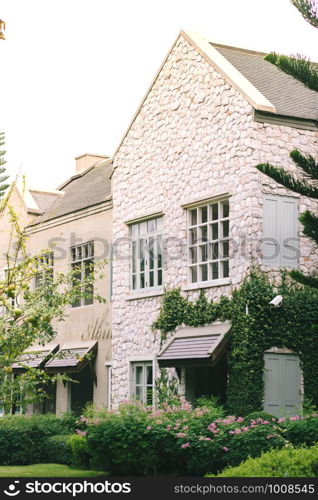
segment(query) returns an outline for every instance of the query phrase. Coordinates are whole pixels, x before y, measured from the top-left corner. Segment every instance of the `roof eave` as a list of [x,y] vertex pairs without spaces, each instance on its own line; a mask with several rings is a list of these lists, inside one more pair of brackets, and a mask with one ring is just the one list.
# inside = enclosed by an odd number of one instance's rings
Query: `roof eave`
[[219,52],[212,46],[210,42],[203,37],[199,33],[181,30],[181,35],[199,52],[201,56],[223,76],[228,83],[229,83],[241,93],[251,105],[255,109],[272,113],[276,113],[276,108],[260,91]]

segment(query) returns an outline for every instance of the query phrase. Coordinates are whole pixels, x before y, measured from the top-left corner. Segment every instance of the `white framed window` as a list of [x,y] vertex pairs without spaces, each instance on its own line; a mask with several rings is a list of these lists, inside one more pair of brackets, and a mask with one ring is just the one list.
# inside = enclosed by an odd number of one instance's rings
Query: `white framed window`
[[285,267],[294,268],[298,267],[299,259],[299,224],[298,220],[299,212],[299,200],[294,197],[290,197],[275,195],[264,195],[263,202],[263,233],[262,250],[263,264],[274,267]]
[[131,262],[131,290],[138,290],[153,289],[162,287],[163,281],[162,237],[162,217],[158,217],[130,225],[130,233],[132,241]]
[[230,208],[228,199],[224,199],[193,208],[188,209],[188,257],[189,283],[198,283],[208,281],[216,280],[229,277],[229,212]]
[[[73,276],[74,284],[78,286],[78,283],[84,283],[85,279],[93,275],[94,271],[94,242],[90,240],[90,242],[72,247],[70,248],[71,256],[71,267],[74,272]],[[72,307],[76,307],[93,304],[93,284],[88,284],[81,289],[83,295],[79,297],[73,302]]]
[[54,252],[49,252],[36,257],[36,264],[38,271],[35,277],[35,288],[36,288],[49,282],[49,281],[53,281],[54,263]]
[[131,398],[135,401],[139,401],[146,405],[153,405],[154,399],[154,378],[153,361],[145,361],[143,362],[131,362],[132,373]]

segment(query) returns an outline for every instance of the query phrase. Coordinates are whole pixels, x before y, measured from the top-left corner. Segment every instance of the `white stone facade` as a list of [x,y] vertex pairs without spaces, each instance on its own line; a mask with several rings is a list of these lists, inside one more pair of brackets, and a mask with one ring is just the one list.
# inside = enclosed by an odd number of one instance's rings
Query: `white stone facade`
[[[259,261],[255,245],[262,236],[263,193],[267,192],[286,195],[286,190],[258,172],[254,165],[264,162],[282,166],[292,165],[288,152],[296,148],[314,155],[317,150],[318,132],[254,122],[253,109],[246,99],[213,68],[181,34],[168,57],[114,158],[113,188],[113,231],[115,244],[119,241],[113,265],[113,298],[112,385],[113,403],[116,404],[129,396],[129,361],[135,359],[149,359],[159,353],[160,333],[152,330],[151,325],[158,315],[162,296],[133,295],[130,289],[129,230],[127,222],[156,213],[163,213],[163,239],[174,238],[167,244],[168,256],[164,264],[163,288],[181,287],[186,296],[198,297],[198,289],[189,286],[187,274],[187,212],[183,205],[228,193],[230,197],[230,237],[240,245],[230,260],[230,279],[204,289],[211,300],[223,294],[229,294],[242,280],[252,261]],[[313,247],[307,239],[302,237],[300,264],[301,269],[310,269],[314,262]],[[300,212],[307,208],[316,208],[316,204],[308,199],[300,199]],[[242,244],[246,238],[253,240],[243,252]]]

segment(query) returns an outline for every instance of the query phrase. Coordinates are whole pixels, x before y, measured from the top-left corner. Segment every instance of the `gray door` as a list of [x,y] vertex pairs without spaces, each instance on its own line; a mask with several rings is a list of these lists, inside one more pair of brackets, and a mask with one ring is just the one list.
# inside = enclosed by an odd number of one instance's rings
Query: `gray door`
[[264,410],[276,416],[283,416],[287,415],[292,416],[299,414],[301,411],[301,373],[299,359],[298,355],[288,354],[265,353],[265,368],[264,375],[265,383]]

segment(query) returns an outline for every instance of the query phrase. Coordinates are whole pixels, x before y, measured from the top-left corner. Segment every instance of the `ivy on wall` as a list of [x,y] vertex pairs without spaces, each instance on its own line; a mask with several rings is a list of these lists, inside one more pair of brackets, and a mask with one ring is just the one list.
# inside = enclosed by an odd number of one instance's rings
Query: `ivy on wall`
[[[318,292],[307,287],[302,287],[292,282],[282,273],[281,285],[277,288],[270,281],[267,275],[254,268],[244,281],[240,289],[235,291],[230,298],[222,296],[218,302],[209,302],[202,291],[196,302],[191,302],[181,294],[180,288],[166,291],[159,316],[152,327],[161,331],[162,341],[166,338],[168,332],[174,331],[176,327],[182,324],[190,326],[202,326],[218,319],[222,321],[230,320],[232,324],[228,358],[229,378],[227,394],[227,404],[229,411],[238,414],[261,410],[263,405],[264,387],[263,375],[264,363],[264,352],[272,346],[289,348],[299,354],[303,371],[305,396],[318,406]],[[282,307],[271,307],[268,302],[278,293],[284,296]]]

